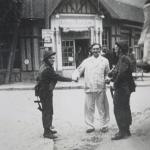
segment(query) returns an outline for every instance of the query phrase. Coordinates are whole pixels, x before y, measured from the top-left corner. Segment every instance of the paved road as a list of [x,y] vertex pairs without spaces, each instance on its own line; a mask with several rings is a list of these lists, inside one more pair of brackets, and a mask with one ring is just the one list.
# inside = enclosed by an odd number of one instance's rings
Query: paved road
[[[42,133],[41,114],[37,109],[36,111],[37,106],[33,102],[34,98],[35,99],[33,90],[29,90],[27,91],[0,91],[0,137],[0,148],[7,150],[37,150],[50,148],[50,141],[42,138]],[[83,115],[84,101],[84,93],[83,89],[71,89],[69,90],[55,90],[54,93],[54,125],[58,131],[58,138],[55,142],[55,149],[60,150],[92,150],[96,149],[103,139],[103,135],[99,132],[98,121],[98,115],[96,115],[96,125],[97,129],[94,133],[89,135],[85,133],[85,126],[83,118],[84,114]],[[150,87],[138,87],[136,92],[132,94],[131,101],[131,108],[134,113],[141,112],[145,110],[146,108],[150,108]],[[112,98],[108,89],[107,93],[109,101],[111,118],[110,127],[115,128],[115,122],[113,114],[113,109]]]

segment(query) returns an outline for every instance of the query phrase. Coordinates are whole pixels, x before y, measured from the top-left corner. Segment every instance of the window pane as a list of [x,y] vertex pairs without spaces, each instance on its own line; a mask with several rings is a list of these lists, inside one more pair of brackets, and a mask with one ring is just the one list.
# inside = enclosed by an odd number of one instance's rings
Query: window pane
[[73,48],[68,48],[68,52],[71,53],[73,52]]
[[65,46],[65,41],[63,41],[62,44],[62,46]]
[[69,63],[69,66],[72,66],[72,63]]
[[76,63],[73,62],[75,61],[74,58],[75,60],[74,55],[74,41],[64,41],[62,42],[63,46],[62,55],[63,66],[72,66]]
[[105,27],[107,28],[104,28],[102,36],[102,45],[108,47],[109,47],[109,28]]
[[64,63],[64,66],[68,66],[68,63]]
[[64,53],[64,57],[67,57],[69,55],[66,53]]
[[67,53],[67,48],[66,49],[65,47],[64,52]]
[[73,41],[70,41],[70,46],[73,46]]
[[69,46],[69,41],[66,41],[66,46]]
[[72,54],[73,53],[68,53],[68,57],[69,55],[71,58]]

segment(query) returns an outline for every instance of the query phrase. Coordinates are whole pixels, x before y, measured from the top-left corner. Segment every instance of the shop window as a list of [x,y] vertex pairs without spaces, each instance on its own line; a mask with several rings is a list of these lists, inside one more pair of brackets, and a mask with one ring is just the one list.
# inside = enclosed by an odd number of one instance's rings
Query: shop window
[[120,40],[125,42],[128,43],[129,46],[129,35],[124,33],[122,33],[120,39]]
[[66,41],[62,41],[62,62],[64,67],[73,66],[74,66],[75,62],[74,57],[74,41],[72,40],[68,40]]
[[138,45],[138,42],[140,37],[140,33],[136,33],[134,39],[134,45]]
[[120,36],[120,40],[126,42],[130,47],[131,45],[131,31],[130,30],[125,28],[121,28]]
[[139,62],[142,60],[143,56],[143,47],[135,46],[134,45],[134,50],[136,58],[136,61]]
[[104,28],[102,36],[102,45],[105,46],[109,48],[109,28]]

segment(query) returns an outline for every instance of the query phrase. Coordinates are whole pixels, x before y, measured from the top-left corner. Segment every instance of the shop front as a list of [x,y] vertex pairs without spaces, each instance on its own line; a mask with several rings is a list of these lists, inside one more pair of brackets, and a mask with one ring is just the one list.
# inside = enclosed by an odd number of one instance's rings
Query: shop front
[[62,72],[62,74],[69,76],[75,68],[86,58],[89,56],[90,45],[94,43],[102,43],[102,20],[99,16],[95,15],[88,14],[84,15],[84,14],[80,15],[74,14],[57,14],[51,17],[51,28],[54,32],[54,42],[53,49],[57,52],[56,61],[56,70]]

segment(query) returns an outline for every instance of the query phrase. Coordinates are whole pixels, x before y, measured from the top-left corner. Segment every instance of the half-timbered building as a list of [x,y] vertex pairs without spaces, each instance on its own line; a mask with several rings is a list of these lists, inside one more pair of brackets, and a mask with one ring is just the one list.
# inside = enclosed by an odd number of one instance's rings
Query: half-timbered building
[[[18,42],[14,67],[12,75],[12,81],[19,81],[34,80],[39,69],[42,59],[42,53],[44,49],[44,45],[42,37],[42,31],[45,27],[45,23],[47,23],[46,28],[50,29],[53,33],[53,44],[52,49],[57,52],[56,59],[55,68],[58,72],[68,76],[71,75],[72,71],[77,67],[76,55],[81,48],[81,56],[82,60],[87,57],[88,57],[90,45],[94,43],[99,43],[103,46],[106,46],[110,51],[114,46],[115,41],[122,40],[127,41],[130,46],[134,47],[137,43],[139,38],[143,23],[144,19],[142,6],[138,6],[127,3],[122,2],[118,0],[24,0],[23,14],[22,21],[20,27]],[[0,67],[1,72],[0,77],[1,83],[5,76],[5,72],[7,65],[7,61],[9,52],[7,49],[2,55],[2,49],[0,49],[1,56]]]

